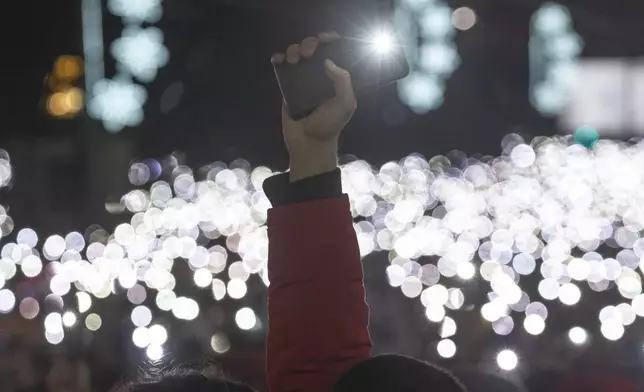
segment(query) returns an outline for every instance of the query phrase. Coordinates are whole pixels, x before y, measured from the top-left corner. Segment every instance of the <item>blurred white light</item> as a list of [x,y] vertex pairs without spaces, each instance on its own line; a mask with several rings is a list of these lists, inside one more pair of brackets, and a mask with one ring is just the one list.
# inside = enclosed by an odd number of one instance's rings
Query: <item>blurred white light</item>
[[26,319],[34,319],[38,315],[40,308],[38,301],[33,298],[29,297],[22,300],[19,306],[20,314]]
[[44,322],[45,330],[52,333],[63,332],[63,323],[62,316],[58,313],[55,312],[48,314],[45,318]]
[[525,144],[519,144],[513,148],[511,154],[511,158],[514,164],[519,168],[527,168],[531,166],[534,162],[536,158],[536,155],[532,147]]
[[473,264],[469,262],[462,262],[458,264],[457,270],[457,274],[461,279],[465,280],[469,280],[473,278],[475,276],[476,270]]
[[421,293],[423,289],[423,285],[419,278],[415,277],[407,277],[403,282],[401,286],[401,290],[406,297],[410,298],[414,298],[418,297]]
[[[639,294],[632,299],[632,301],[631,305],[634,311],[637,315],[637,316],[642,317],[644,318],[644,294]],[[642,260],[643,260],[644,263],[644,257]]]
[[411,64],[412,71],[409,76],[398,83],[398,91],[400,99],[415,113],[424,114],[441,106],[444,100],[445,83],[450,77],[460,62],[454,43],[454,28],[452,22],[452,9],[443,1],[416,1],[411,5],[411,1],[401,2],[396,2],[396,27],[402,43],[405,47],[407,56]]
[[549,2],[542,5],[533,15],[531,22],[530,52],[531,74],[530,98],[535,108],[545,115],[550,116],[556,115],[566,108],[570,98],[571,86],[575,85],[577,76],[576,68],[583,45],[583,40],[574,30],[570,12],[566,6]]
[[453,318],[447,317],[445,317],[442,324],[440,331],[440,336],[443,338],[448,338],[455,335],[457,331],[457,325]]
[[395,287],[400,287],[405,281],[406,275],[404,270],[402,266],[398,265],[391,265],[386,267],[385,271],[387,275],[390,286]]
[[[625,145],[602,139],[592,153],[563,139],[525,140],[517,135],[510,135],[502,142],[504,157],[485,163],[458,152],[428,160],[415,154],[375,169],[364,160],[341,166],[343,181],[350,196],[351,210],[364,218],[354,225],[355,231],[375,244],[363,256],[380,248],[392,252],[387,271],[388,280],[407,297],[420,299],[429,320],[442,323],[438,332],[442,340],[455,335],[457,323],[444,312],[461,308],[465,300],[462,288],[446,287],[445,277],[450,284],[465,285],[457,277],[469,276],[474,265],[478,284],[489,285],[481,314],[497,335],[508,336],[525,312],[524,327],[530,334],[541,334],[546,326],[548,307],[527,297],[535,277],[542,297],[572,306],[582,300],[580,286],[587,284],[598,293],[616,285],[623,299],[599,312],[603,336],[611,340],[619,340],[639,316],[644,317],[641,270],[644,245],[639,233],[644,227],[644,216],[635,208],[624,209],[625,201],[640,198],[644,174],[638,162],[644,158],[644,143]],[[243,297],[254,273],[266,281],[267,244],[265,195],[249,177],[250,163],[212,164],[204,181],[196,181],[190,169],[169,158],[174,185],[161,181],[151,184],[152,190],[139,190],[141,198],[129,223],[123,223],[113,235],[103,231],[86,240],[91,244],[84,250],[79,232],[68,234],[61,249],[60,239],[51,236],[45,249],[31,249],[27,243],[3,243],[0,260],[0,284],[13,288],[16,268],[26,270],[35,258],[51,258],[62,250],[60,258],[47,264],[51,292],[41,305],[51,313],[44,319],[47,339],[51,342],[62,338],[70,316],[60,314],[67,309],[61,297],[73,290],[79,307],[71,310],[77,315],[90,309],[92,299],[117,295],[118,283],[127,283],[127,299],[136,306],[153,294],[157,308],[184,320],[193,320],[200,314],[199,304],[192,299],[175,295],[185,289],[173,274],[175,259],[184,258],[206,286],[211,285],[215,299],[220,300],[229,292],[232,298]],[[137,346],[162,345],[168,337],[165,329],[159,326],[134,330],[133,340]],[[250,308],[235,315],[241,329],[256,329],[260,322]],[[136,326],[148,326],[152,321],[152,310],[142,305],[131,312]],[[32,297],[20,301],[20,315],[25,318],[36,317],[40,306]],[[7,313],[16,306],[16,294],[6,289],[0,291],[0,311]],[[615,258],[605,258],[595,251],[608,240],[620,247]],[[202,235],[212,240],[220,238],[226,246],[202,247],[194,240]],[[90,331],[100,328],[101,318],[96,314],[85,317],[85,325]],[[572,343],[583,340],[580,332],[572,328],[567,335]],[[227,274],[230,279],[229,287],[220,279],[207,280],[218,274]],[[224,336],[218,336],[215,347],[222,352],[226,346]],[[239,252],[240,260],[228,264],[228,253]],[[150,181],[156,181],[161,172],[150,166]],[[418,260],[427,255],[439,261],[421,265]],[[6,219],[6,209],[0,208],[0,230]],[[576,247],[586,253],[578,258],[571,257]]]
[[581,298],[581,292],[579,288],[575,285],[571,283],[566,283],[560,287],[559,292],[559,299],[563,304],[571,306],[577,304]]
[[85,320],[85,325],[88,330],[93,331],[97,331],[102,325],[102,320],[98,314],[92,313],[87,316]]
[[608,340],[612,341],[616,341],[622,338],[625,332],[625,329],[623,325],[619,320],[615,319],[611,319],[606,321],[601,324],[601,332],[604,337]]
[[587,334],[586,330],[580,327],[574,327],[569,330],[568,335],[570,341],[576,345],[581,345],[585,344],[588,338],[588,334]]
[[370,42],[373,48],[377,53],[382,54],[386,54],[390,52],[394,47],[395,41],[392,35],[386,31],[382,31],[377,33],[371,38]]
[[471,8],[467,7],[462,7],[453,11],[452,16],[452,23],[454,27],[460,30],[469,30],[475,25],[476,21],[476,14]]
[[216,353],[221,354],[226,353],[230,348],[230,342],[228,338],[225,334],[221,333],[217,333],[212,336],[210,343],[212,348]]
[[[241,299],[246,295],[247,291],[247,283],[240,279],[231,279],[228,283],[227,287],[227,291],[230,297],[234,299]],[[214,285],[213,288],[214,290]]]
[[637,316],[631,305],[626,303],[621,303],[616,308],[618,312],[620,321],[625,326],[633,324],[636,320]]
[[579,281],[583,281],[587,279],[591,273],[591,269],[590,265],[586,260],[578,258],[573,258],[568,264],[568,273],[572,279]]
[[492,322],[492,326],[495,333],[502,336],[507,336],[513,331],[514,327],[514,320],[509,316],[503,316],[496,320],[497,321]]
[[544,319],[537,315],[533,314],[527,316],[524,321],[524,327],[527,332],[532,335],[537,335],[541,334],[544,330],[546,326]]
[[65,245],[67,250],[71,250],[77,252],[82,251],[85,247],[85,241],[83,235],[77,232],[71,232],[65,236],[64,241],[65,239]]
[[89,310],[91,306],[92,302],[90,295],[85,292],[77,292],[76,295],[78,310],[81,314]]
[[140,348],[144,348],[150,345],[150,333],[148,328],[144,327],[138,327],[133,331],[132,336],[132,340],[135,346]]
[[7,289],[2,289],[4,290],[0,290],[0,313],[7,313],[11,311],[15,306],[16,300],[15,296],[13,292]]
[[92,93],[94,97],[88,104],[88,114],[94,118],[102,120],[105,127],[109,132],[118,132],[127,126],[134,126],[139,125],[142,121],[144,116],[142,106],[147,100],[147,92],[143,87],[128,81],[110,80],[105,79],[97,82],[94,86]]
[[548,34],[565,31],[570,22],[570,14],[567,7],[554,3],[546,3],[534,14],[533,23],[536,29],[541,33]]
[[179,319],[186,320],[192,320],[196,318],[199,314],[200,309],[198,303],[194,300],[190,298],[184,297],[178,297],[173,303],[172,312],[175,317]]
[[481,308],[481,314],[484,319],[490,322],[494,322],[506,315],[508,309],[506,304],[501,300],[496,300],[484,304]]
[[158,21],[162,14],[161,0],[109,0],[107,4],[109,9],[112,14],[123,17],[126,22],[142,23],[143,22],[153,23]]
[[164,344],[167,340],[168,335],[167,334],[167,330],[162,326],[157,324],[149,327],[148,332],[149,332],[150,344],[160,346]]
[[149,359],[153,361],[157,361],[161,359],[164,355],[163,348],[161,345],[152,344],[148,346],[146,350],[146,354]]
[[169,53],[167,49],[163,44],[163,34],[160,29],[153,27],[144,28],[136,27],[126,27],[123,31],[122,36],[113,42],[112,49],[112,54],[129,72],[140,80],[147,83],[155,79],[157,75],[158,69],[166,65],[169,59]]
[[157,295],[155,301],[157,307],[161,310],[167,311],[172,310],[177,299],[176,295],[173,291],[169,290],[161,290]]
[[38,236],[34,229],[26,228],[19,231],[17,237],[16,242],[19,244],[24,244],[32,248],[36,246],[38,242]]
[[22,261],[22,265],[21,265],[23,273],[27,277],[35,277],[41,273],[43,266],[40,258],[34,255],[26,256]]
[[246,307],[237,311],[235,316],[235,320],[239,328],[243,330],[249,330],[255,327],[257,321],[255,313],[252,309]]
[[616,307],[614,306],[607,306],[603,308],[602,308],[599,313],[599,319],[601,323],[605,323],[610,321],[613,320],[619,320],[620,316],[618,311]]
[[426,317],[427,317],[429,321],[435,322],[437,323],[442,321],[445,317],[446,313],[445,309],[442,305],[434,304],[430,304],[426,309]]
[[48,343],[53,344],[51,345],[56,345],[62,342],[64,338],[65,335],[63,330],[52,332],[47,330],[46,332],[45,330],[45,337]]
[[451,358],[456,354],[457,348],[455,344],[452,340],[448,339],[442,339],[437,345],[437,351],[441,357],[446,358]]
[[199,268],[194,272],[193,279],[195,283],[198,287],[204,288],[210,285],[213,279],[212,274],[207,268]]
[[76,322],[77,318],[75,314],[71,312],[66,312],[62,317],[62,323],[67,327],[73,327]]
[[[126,126],[133,126],[139,124],[143,118],[142,104],[147,100],[147,93],[144,88],[131,82],[133,76],[144,82],[150,82],[157,76],[158,68],[167,64],[169,57],[168,49],[163,45],[163,33],[157,28],[148,25],[157,22],[162,16],[161,0],[108,0],[107,6],[111,13],[121,17],[124,25],[122,36],[113,42],[110,50],[117,61],[117,75],[113,80],[105,79],[102,51],[102,45],[95,51],[96,41],[102,41],[102,12],[100,2],[83,1],[83,9],[84,41],[92,42],[91,46],[85,45],[85,56],[88,60],[86,67],[86,87],[88,91],[88,112],[91,117],[101,120],[108,132],[118,132]],[[132,211],[132,202],[125,201],[126,207]]]
[[497,362],[499,367],[504,370],[508,371],[512,371],[517,367],[518,363],[518,358],[514,351],[510,350],[504,350],[499,352],[497,356]]
[[145,306],[138,306],[132,310],[131,317],[132,322],[135,326],[140,327],[144,327],[150,324],[152,320],[152,313],[150,309]]
[[43,251],[48,260],[57,260],[64,252],[66,248],[66,244],[64,238],[59,235],[54,235],[47,238],[43,246]]
[[212,284],[212,288],[213,296],[217,301],[221,300],[225,297],[227,290],[226,284],[221,280],[219,279],[213,279]]

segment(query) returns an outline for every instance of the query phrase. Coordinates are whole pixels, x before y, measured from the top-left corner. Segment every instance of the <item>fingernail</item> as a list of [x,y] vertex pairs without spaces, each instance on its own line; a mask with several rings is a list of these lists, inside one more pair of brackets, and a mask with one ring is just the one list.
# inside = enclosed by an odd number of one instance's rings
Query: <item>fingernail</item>
[[333,68],[337,68],[337,66],[333,61],[329,59],[325,59],[325,61],[329,67]]

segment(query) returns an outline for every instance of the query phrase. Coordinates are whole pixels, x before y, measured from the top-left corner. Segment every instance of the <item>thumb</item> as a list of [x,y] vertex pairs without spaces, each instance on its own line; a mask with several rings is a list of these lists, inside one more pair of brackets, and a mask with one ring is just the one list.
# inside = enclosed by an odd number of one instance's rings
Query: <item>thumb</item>
[[348,105],[354,106],[356,100],[353,89],[350,75],[348,71],[337,66],[333,61],[326,59],[324,64],[326,73],[333,83],[336,96],[340,101]]

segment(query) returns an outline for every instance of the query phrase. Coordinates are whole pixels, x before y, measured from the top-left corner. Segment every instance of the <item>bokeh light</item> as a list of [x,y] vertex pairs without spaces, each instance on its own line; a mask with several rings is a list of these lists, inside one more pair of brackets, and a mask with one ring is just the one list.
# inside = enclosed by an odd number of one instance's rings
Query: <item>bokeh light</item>
[[231,344],[229,338],[225,334],[221,333],[217,333],[212,336],[210,343],[212,348],[215,353],[219,354],[223,354],[229,351]]
[[153,345],[149,345],[146,349],[146,354],[149,360],[153,361],[157,361],[161,359],[163,357],[164,353],[163,347],[161,345],[157,345],[151,344]]
[[85,320],[85,325],[88,330],[93,331],[97,331],[102,325],[102,320],[100,316],[98,314],[92,313],[87,316]]
[[503,370],[508,371],[512,371],[517,367],[518,363],[518,358],[515,352],[511,350],[504,350],[499,352],[497,356],[497,362],[499,367]]
[[[612,290],[623,299],[596,311],[599,329],[605,340],[616,341],[644,314],[644,297],[642,283],[644,248],[644,214],[639,206],[644,204],[644,142],[627,144],[601,139],[591,150],[574,142],[571,136],[526,140],[514,133],[502,139],[502,156],[485,160],[457,156],[437,156],[427,160],[418,153],[376,168],[358,159],[341,167],[344,191],[348,195],[361,256],[381,251],[389,252],[389,264],[384,271],[390,285],[423,305],[427,322],[435,324],[441,340],[439,355],[449,354],[459,327],[453,313],[477,303],[462,289],[473,282],[487,286],[487,297],[477,310],[497,335],[508,336],[519,326],[529,335],[540,335],[548,328],[549,306],[569,307],[572,313],[584,299],[586,289],[598,292]],[[253,274],[269,285],[266,268],[268,243],[266,220],[270,204],[260,187],[274,171],[265,167],[253,168],[243,159],[228,165],[217,163],[195,172],[171,157],[162,165],[156,161],[133,162],[127,177],[136,188],[122,196],[122,209],[132,214],[130,219],[116,226],[113,235],[101,229],[84,238],[80,231],[43,236],[28,228],[17,230],[16,241],[3,244],[0,257],[0,313],[18,310],[23,318],[37,318],[43,307],[46,338],[57,345],[65,336],[64,328],[94,307],[94,302],[115,295],[119,286],[130,309],[133,344],[142,348],[164,346],[169,332],[155,319],[163,312],[181,320],[192,321],[206,311],[194,297],[176,295],[185,291],[174,274],[177,261],[191,268],[193,285],[208,292],[216,300],[242,301],[248,294]],[[50,293],[41,305],[34,298],[20,297],[11,289],[16,276],[40,276],[46,261]],[[243,306],[234,316],[235,324],[245,332],[262,325],[253,309]],[[579,346],[589,338],[581,332],[593,327],[584,325],[568,330],[569,341]],[[214,351],[223,354],[230,345],[229,337],[217,333],[210,341]],[[85,328],[94,331],[101,327],[101,317],[94,313],[84,316]],[[8,159],[0,159],[0,179],[7,185],[12,175]],[[10,218],[2,206],[0,220],[3,236],[12,233],[14,226],[3,226]],[[616,254],[598,254],[600,246],[609,242]],[[62,297],[74,293],[73,309],[68,308]],[[207,241],[221,238],[221,245],[209,246]],[[160,180],[162,172],[169,174],[170,181]]]
[[595,128],[586,126],[587,127],[581,127],[575,130],[574,135],[574,141],[587,148],[593,148],[597,143],[599,139],[599,134]]
[[[443,0],[419,0],[417,1],[395,1],[396,7],[395,17],[396,30],[405,48],[406,55],[411,67],[411,74],[397,83],[399,97],[412,111],[422,114],[440,107],[444,100],[445,83],[460,64],[460,58],[454,40],[453,11]],[[467,16],[457,13],[458,23],[463,22],[461,16]]]
[[569,330],[568,335],[569,339],[573,344],[578,345],[582,345],[586,343],[588,339],[588,334],[585,329],[584,329],[580,327],[574,327]]
[[453,358],[456,353],[457,348],[455,344],[452,340],[448,339],[445,339],[440,341],[437,345],[437,350],[440,356],[444,358]]
[[63,55],[56,60],[54,64],[54,74],[57,79],[63,81],[68,81],[76,79],[82,76],[83,68],[83,62],[81,58],[77,56]]
[[62,321],[63,325],[69,328],[74,326],[76,322],[77,318],[75,314],[71,312],[65,312],[62,317]]
[[471,29],[476,23],[477,18],[475,12],[471,8],[467,7],[461,7],[453,11],[452,16],[452,23],[455,28],[463,31]]
[[21,316],[27,319],[34,319],[38,314],[40,310],[40,306],[37,300],[30,297],[28,297],[23,299],[20,303],[19,309]]
[[566,6],[552,2],[546,2],[533,14],[530,29],[531,36],[529,46],[531,83],[530,90],[530,98],[533,105],[540,113],[546,116],[554,116],[560,113],[566,108],[570,98],[571,89],[579,81],[577,67],[584,44],[583,40],[575,30],[570,12]]
[[248,330],[253,329],[256,325],[257,321],[255,313],[252,309],[246,307],[238,310],[235,316],[235,320],[239,328],[243,330]]

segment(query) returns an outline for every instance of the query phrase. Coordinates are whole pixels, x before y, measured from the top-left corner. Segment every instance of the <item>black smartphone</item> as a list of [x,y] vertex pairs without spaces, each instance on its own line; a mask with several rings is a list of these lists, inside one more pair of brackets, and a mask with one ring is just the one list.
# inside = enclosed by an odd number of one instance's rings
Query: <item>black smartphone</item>
[[276,75],[282,94],[290,115],[295,119],[304,118],[320,105],[334,96],[333,86],[324,69],[324,60],[328,58],[333,61],[339,66],[350,72],[355,93],[359,95],[403,78],[409,74],[409,64],[405,55],[404,49],[392,29],[387,29],[362,37],[350,37],[344,36],[330,43],[320,43],[314,55],[310,58],[303,58],[296,64],[289,64],[285,62],[274,66]]

